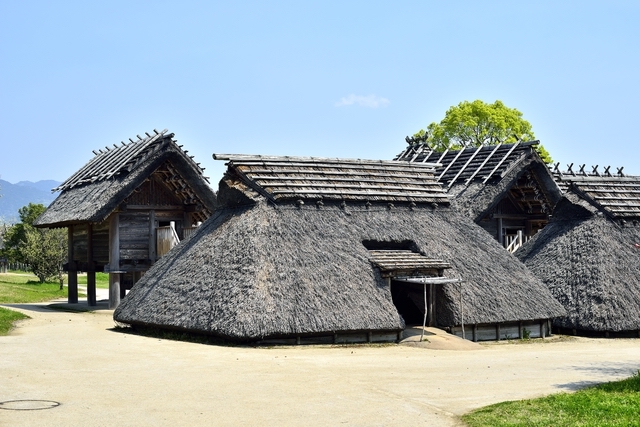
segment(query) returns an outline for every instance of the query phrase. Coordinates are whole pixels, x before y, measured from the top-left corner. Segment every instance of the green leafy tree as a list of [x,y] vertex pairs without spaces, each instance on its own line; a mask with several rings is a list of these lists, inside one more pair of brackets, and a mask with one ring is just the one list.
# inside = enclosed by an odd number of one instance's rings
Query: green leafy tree
[[18,211],[20,222],[12,226],[7,229],[3,239],[4,246],[3,251],[3,255],[13,262],[17,262],[26,263],[26,262],[22,255],[20,248],[21,244],[26,241],[26,227],[32,226],[37,217],[43,213],[46,209],[44,205],[40,204],[29,203],[28,205],[21,208]]
[[[441,122],[429,124],[426,131],[422,129],[413,136],[418,137],[427,137],[427,142],[432,149],[441,152],[447,149],[459,149],[469,147],[485,145],[495,145],[501,143],[513,143],[519,141],[529,141],[535,139],[531,124],[523,118],[522,113],[516,109],[510,108],[497,99],[492,105],[477,100],[472,102],[464,101],[455,106],[449,108]],[[536,150],[544,162],[548,164],[552,163],[552,158],[544,147],[538,144]]]
[[61,267],[66,259],[67,251],[67,234],[64,229],[38,229],[26,224],[24,228],[25,239],[20,245],[19,250],[25,263],[29,265],[30,270],[36,275],[41,283],[56,278],[60,281],[61,289],[63,285]]
[[41,282],[58,278],[62,287],[61,265],[65,262],[67,254],[67,232],[63,229],[41,229],[33,227],[34,220],[46,210],[43,204],[30,204],[19,209],[18,213],[21,221],[7,229],[3,240],[4,244],[3,255],[11,261],[25,263]]

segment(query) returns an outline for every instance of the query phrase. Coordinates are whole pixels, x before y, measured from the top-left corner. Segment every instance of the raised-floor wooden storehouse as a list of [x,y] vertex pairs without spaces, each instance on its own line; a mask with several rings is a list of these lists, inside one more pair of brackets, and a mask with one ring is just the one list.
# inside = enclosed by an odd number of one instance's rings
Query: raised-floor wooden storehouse
[[96,305],[95,272],[108,272],[110,280],[109,307],[115,308],[124,294],[160,257],[181,240],[189,236],[197,225],[207,219],[215,208],[215,195],[203,174],[203,169],[175,142],[173,133],[155,131],[142,137],[96,151],[92,159],[55,190],[62,192],[36,221],[34,226],[50,228],[68,227],[68,243],[69,303],[77,302],[77,271],[88,272],[88,305]]
[[561,172],[556,168],[554,174],[559,186],[564,190],[564,197],[558,204],[548,225],[516,254],[548,288],[567,311],[567,315],[555,319],[554,324],[561,332],[586,335],[613,336],[640,336],[640,176],[625,176],[620,168],[617,173],[610,172],[610,168],[598,171],[597,167],[590,171],[581,166],[579,171],[573,171],[570,164],[569,171]]
[[441,152],[432,151],[425,141],[407,137],[408,147],[396,157],[396,160],[414,163],[432,162],[437,164],[435,175],[450,196],[454,207],[467,215],[487,231],[506,248],[512,253],[547,224],[554,207],[561,197],[561,192],[547,167],[536,152],[534,148],[538,141],[475,147]]
[[241,341],[282,340],[296,342],[394,341],[407,324],[430,324],[461,335],[466,324],[466,338],[478,340],[521,336],[530,330],[531,336],[543,336],[548,333],[549,320],[565,312],[539,280],[476,224],[450,207],[449,197],[435,178],[433,165],[427,163],[238,155],[213,155],[217,159],[227,161],[227,170],[219,185],[217,210],[192,236],[151,267],[114,312],[114,320],[125,324],[182,330]]

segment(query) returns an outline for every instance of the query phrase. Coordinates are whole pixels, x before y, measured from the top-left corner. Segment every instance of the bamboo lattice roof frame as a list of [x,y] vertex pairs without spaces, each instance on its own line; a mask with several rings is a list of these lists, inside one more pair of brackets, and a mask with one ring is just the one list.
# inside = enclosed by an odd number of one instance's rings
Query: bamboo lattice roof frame
[[[137,141],[130,139],[129,143],[121,142],[120,146],[113,143],[113,147],[105,147],[105,151],[101,149],[92,151],[96,156],[53,191],[65,191],[86,184],[106,180],[122,173],[130,172],[156,152],[165,138],[173,139],[174,134],[165,129],[160,132],[154,129],[153,134],[145,133],[146,137],[137,136]],[[199,164],[190,158],[193,167],[202,175],[203,171]],[[207,182],[207,178],[202,176]]]
[[[488,146],[472,147],[456,150],[446,150],[442,153],[436,153],[440,155],[436,162],[437,166],[438,181],[448,188],[461,183],[466,186],[477,179],[481,179],[483,183],[487,183],[491,178],[503,176],[528,153],[532,146],[537,145],[540,141],[530,141],[528,142],[517,142],[513,144],[501,144]],[[425,142],[411,145],[393,160],[406,161],[414,164],[429,160],[434,153]]]

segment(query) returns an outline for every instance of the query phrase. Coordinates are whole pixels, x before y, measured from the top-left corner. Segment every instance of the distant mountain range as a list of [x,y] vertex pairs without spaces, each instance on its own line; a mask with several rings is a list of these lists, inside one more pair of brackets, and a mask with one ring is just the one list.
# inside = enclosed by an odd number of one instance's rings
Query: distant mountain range
[[0,179],[0,222],[13,223],[19,221],[18,210],[22,207],[32,203],[40,203],[47,206],[57,197],[58,193],[51,193],[51,189],[55,188],[62,183],[52,180],[42,180],[37,182],[23,181],[13,184]]

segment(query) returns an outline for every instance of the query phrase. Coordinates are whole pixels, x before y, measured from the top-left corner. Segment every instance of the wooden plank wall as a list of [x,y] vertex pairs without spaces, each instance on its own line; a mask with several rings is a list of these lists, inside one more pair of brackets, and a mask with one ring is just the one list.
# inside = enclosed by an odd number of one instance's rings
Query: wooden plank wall
[[[108,222],[93,225],[93,258],[98,266],[103,266],[109,263],[109,233]],[[73,256],[75,261],[82,263],[87,262],[87,224],[81,224],[73,227]]]
[[[514,340],[519,339],[523,336],[525,329],[529,334],[529,338],[543,338],[551,335],[548,323],[545,319],[540,321],[510,322],[497,324],[465,325],[465,338],[469,340],[476,341]],[[451,329],[452,334],[462,337],[462,331],[460,326],[456,326]]]
[[147,260],[149,256],[149,212],[145,211],[139,212],[121,212],[119,224],[120,237],[120,261],[133,260]]

